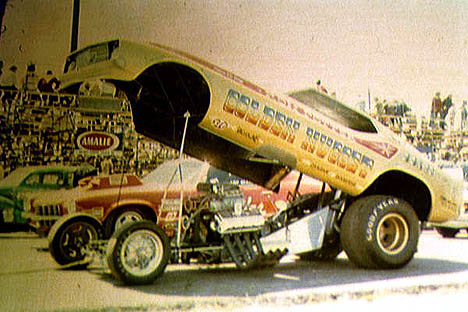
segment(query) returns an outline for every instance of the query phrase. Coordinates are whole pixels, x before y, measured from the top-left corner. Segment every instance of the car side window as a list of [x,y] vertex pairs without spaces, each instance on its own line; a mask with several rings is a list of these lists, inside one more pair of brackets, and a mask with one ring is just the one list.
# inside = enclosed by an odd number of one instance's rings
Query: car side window
[[26,178],[23,184],[30,186],[35,185],[41,184],[40,183],[40,175],[38,174],[33,174]]
[[43,184],[46,185],[52,185],[63,186],[65,182],[64,178],[62,174],[54,173],[47,173],[43,175]]
[[289,96],[310,107],[344,126],[357,131],[371,133],[377,133],[377,130],[371,120],[366,116],[350,108],[338,101],[312,89],[307,89],[290,93]]
[[126,176],[124,175],[114,175],[109,177],[109,184],[110,186],[114,186],[127,185],[128,184],[128,180]]

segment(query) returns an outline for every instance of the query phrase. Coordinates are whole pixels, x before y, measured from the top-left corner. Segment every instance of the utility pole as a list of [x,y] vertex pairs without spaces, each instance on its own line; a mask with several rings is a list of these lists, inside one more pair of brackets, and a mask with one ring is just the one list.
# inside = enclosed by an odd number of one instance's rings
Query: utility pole
[[80,4],[80,0],[73,0],[72,22],[71,41],[70,53],[78,49],[78,42],[79,24]]
[[8,0],[3,0],[5,1],[0,0],[0,37],[4,30],[3,21],[3,19],[5,12]]
[[369,109],[369,113],[370,115],[372,111],[371,110],[371,97],[370,90],[368,87],[368,103]]

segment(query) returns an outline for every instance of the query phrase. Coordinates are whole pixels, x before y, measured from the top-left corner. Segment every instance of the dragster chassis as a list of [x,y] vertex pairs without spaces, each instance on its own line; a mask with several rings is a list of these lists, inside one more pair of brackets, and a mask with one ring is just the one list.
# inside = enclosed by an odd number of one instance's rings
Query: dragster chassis
[[[169,263],[234,263],[238,269],[253,269],[275,265],[286,253],[297,254],[306,259],[334,259],[340,252],[338,228],[336,223],[343,211],[345,202],[340,191],[326,192],[304,195],[290,202],[287,209],[267,219],[257,212],[246,210],[240,213],[226,207],[213,213],[209,222],[214,239],[209,240],[203,244],[187,238],[193,231],[187,228],[181,240],[174,237],[170,240],[161,227],[150,221],[140,221],[127,224],[118,229],[108,240],[103,239],[102,226],[99,221],[91,216],[83,214],[71,214],[55,223],[49,234],[49,249],[55,260],[65,268],[85,268],[91,263],[107,266],[114,277],[126,284],[132,285],[153,283],[155,279],[162,274]],[[196,218],[187,222],[193,225]],[[324,206],[325,198],[330,198]]]

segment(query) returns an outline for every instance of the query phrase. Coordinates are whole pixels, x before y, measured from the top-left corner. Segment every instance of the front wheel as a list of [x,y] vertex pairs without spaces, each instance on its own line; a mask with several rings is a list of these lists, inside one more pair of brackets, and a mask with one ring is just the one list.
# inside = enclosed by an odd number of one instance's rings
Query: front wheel
[[393,269],[400,268],[407,264],[413,258],[416,251],[419,237],[419,221],[412,207],[406,201],[393,197],[376,195],[362,198],[355,201],[346,211],[341,224],[341,243],[346,253],[352,262],[360,267],[374,269]]
[[169,239],[164,231],[157,225],[152,222],[146,221],[125,224],[113,234],[108,244],[107,251],[107,262],[112,273],[116,278],[122,281],[126,284],[135,285],[150,284],[163,273],[168,263],[170,256],[170,244]]
[[86,257],[86,250],[90,242],[94,240],[100,240],[103,236],[103,230],[101,224],[96,220],[90,217],[84,216],[70,216],[56,222],[50,230],[48,238],[49,244],[48,243],[49,251],[56,262],[61,265],[72,265],[76,263],[72,268],[79,269],[85,268],[88,265],[79,262]]

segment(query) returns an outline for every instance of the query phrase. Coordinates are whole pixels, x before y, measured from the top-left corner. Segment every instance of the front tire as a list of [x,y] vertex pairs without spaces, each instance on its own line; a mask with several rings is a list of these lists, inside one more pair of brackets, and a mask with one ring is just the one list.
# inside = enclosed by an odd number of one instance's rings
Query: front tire
[[346,211],[341,224],[341,243],[346,253],[351,261],[360,267],[372,269],[394,269],[403,267],[413,258],[416,251],[419,237],[419,221],[412,207],[405,201],[394,197],[388,196],[375,195],[357,199]]
[[82,216],[76,216],[78,217],[66,218],[55,223],[49,233],[48,240],[49,251],[56,262],[61,265],[68,265],[77,262],[77,265],[72,268],[79,269],[86,268],[87,264],[78,263],[86,257],[85,251],[90,241],[102,239],[103,235],[103,230],[101,224],[96,220],[90,217]]
[[108,244],[107,253],[107,262],[114,277],[129,285],[137,285],[150,284],[163,273],[168,263],[170,256],[170,242],[165,232],[157,225],[149,221],[140,221],[142,222],[129,223],[123,226],[116,231],[111,238]]

